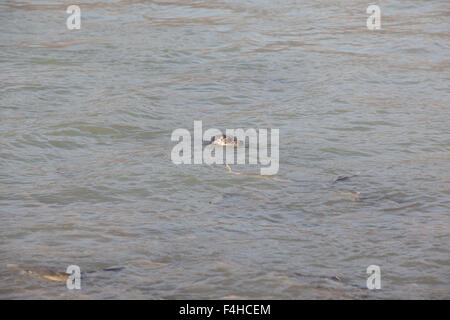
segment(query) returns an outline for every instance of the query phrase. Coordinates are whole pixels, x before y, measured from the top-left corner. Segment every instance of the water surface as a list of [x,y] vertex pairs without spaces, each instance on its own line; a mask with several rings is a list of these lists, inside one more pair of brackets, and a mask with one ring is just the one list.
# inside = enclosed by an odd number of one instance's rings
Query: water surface
[[[82,14],[81,31],[66,29],[68,1],[0,1],[0,274],[0,299],[118,299],[220,299],[224,298],[327,299],[450,299],[449,220],[450,202],[449,1],[380,1],[382,30],[369,31],[366,26],[366,3],[359,1],[231,1],[94,1],[79,3]],[[174,165],[170,159],[172,131],[179,128],[193,129],[193,120],[202,120],[204,128],[280,128],[280,177],[290,183],[227,173],[223,165]],[[64,271],[72,263],[89,272],[80,291],[68,291],[63,284],[22,275],[5,264]],[[382,290],[366,290],[366,268],[372,264],[381,266]],[[236,171],[257,173],[259,166],[235,166]],[[357,177],[331,184],[333,177],[358,173]],[[99,270],[115,265],[125,268],[108,274]],[[360,192],[360,202],[346,194]]]

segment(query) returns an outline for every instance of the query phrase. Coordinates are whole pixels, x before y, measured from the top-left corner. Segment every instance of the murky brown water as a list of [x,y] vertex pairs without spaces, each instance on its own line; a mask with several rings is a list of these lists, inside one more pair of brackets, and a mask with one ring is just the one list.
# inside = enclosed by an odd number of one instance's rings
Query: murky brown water
[[[449,1],[380,1],[382,30],[369,32],[366,25],[368,3],[357,1],[94,1],[81,2],[82,23],[80,32],[66,29],[66,8],[72,1],[4,1],[0,2],[0,272],[0,299],[40,298],[147,298],[151,299],[206,298],[346,299],[351,298],[450,298],[449,219],[450,195],[449,16]],[[170,161],[171,133],[177,128],[193,129],[193,120],[202,120],[204,128],[280,128],[280,177],[289,183],[227,173],[223,165],[175,165]],[[89,274],[82,281],[82,291],[69,291],[64,284],[22,275],[5,264],[62,271],[73,263]],[[373,263],[381,268],[382,290],[366,290],[366,268]],[[360,172],[358,176],[331,184],[333,177]],[[235,166],[235,170],[257,172],[258,166]],[[125,267],[116,273],[99,271],[110,266]],[[360,191],[359,202],[351,195]]]

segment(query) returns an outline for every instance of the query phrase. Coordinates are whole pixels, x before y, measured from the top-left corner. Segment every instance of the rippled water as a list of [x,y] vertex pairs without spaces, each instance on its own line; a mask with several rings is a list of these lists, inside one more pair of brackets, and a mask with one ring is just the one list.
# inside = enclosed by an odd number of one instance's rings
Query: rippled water
[[[147,298],[151,299],[206,298],[346,299],[351,298],[450,298],[449,219],[450,196],[449,1],[380,1],[382,30],[369,31],[366,26],[368,4],[360,1],[235,1],[231,0],[167,1],[95,1],[81,3],[81,31],[66,29],[68,1],[4,1],[0,2],[0,275],[0,298]],[[172,131],[179,128],[193,129],[193,120],[202,120],[204,128],[280,128],[280,168],[278,177],[289,182],[227,173],[223,165],[174,165],[170,159]],[[6,268],[6,264],[63,271],[73,263],[89,274],[82,281],[82,290],[67,291],[64,283],[42,280]],[[366,268],[373,263],[381,268],[382,290],[366,290]],[[259,166],[234,166],[236,171],[257,173]],[[360,173],[356,177],[331,184],[333,177]],[[111,266],[124,267],[116,272],[100,271]],[[351,195],[360,191],[359,202]]]

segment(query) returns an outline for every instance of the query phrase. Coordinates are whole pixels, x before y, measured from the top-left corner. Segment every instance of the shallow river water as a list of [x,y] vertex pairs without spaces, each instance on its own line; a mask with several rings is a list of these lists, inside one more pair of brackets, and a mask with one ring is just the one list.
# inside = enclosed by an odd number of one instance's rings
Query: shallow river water
[[[380,0],[382,30],[367,30],[367,2],[344,0],[278,1],[264,0],[132,1],[26,1],[0,0],[0,299],[181,299],[264,298],[285,299],[450,299],[450,128],[449,1]],[[194,121],[203,121],[203,128],[274,128],[280,130],[279,154],[280,168],[275,180],[256,175],[230,174],[223,165],[175,165],[171,160],[171,134],[177,127],[193,131]],[[65,285],[22,273],[5,265],[14,263],[25,269],[42,268],[64,272],[68,265],[78,265],[84,273],[81,290],[68,290]],[[81,30],[68,30],[66,7],[77,3],[81,9]],[[381,270],[381,290],[367,290],[367,266],[376,264]],[[234,172],[258,174],[260,165],[231,165]],[[354,177],[331,183],[339,175]],[[115,271],[102,271],[110,267],[122,267]]]

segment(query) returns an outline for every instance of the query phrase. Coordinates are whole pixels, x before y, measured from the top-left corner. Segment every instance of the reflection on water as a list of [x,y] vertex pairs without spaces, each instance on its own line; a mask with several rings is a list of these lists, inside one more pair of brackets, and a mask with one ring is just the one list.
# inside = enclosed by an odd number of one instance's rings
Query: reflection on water
[[[449,298],[449,244],[450,168],[448,23],[449,1],[381,1],[382,31],[366,30],[366,4],[359,1],[176,1],[127,1],[82,3],[82,30],[70,31],[65,27],[67,1],[2,1],[0,5],[0,231],[0,298],[272,298],[305,299]],[[205,128],[280,128],[280,181],[227,173],[224,166],[190,165],[175,166],[170,160],[171,134],[177,127],[192,130],[194,120],[202,120]],[[89,272],[79,292],[71,292],[58,282],[51,282],[6,268],[7,264],[64,272],[72,263]],[[381,267],[382,289],[375,292],[366,289],[366,268],[373,263]],[[256,166],[235,166],[233,170],[250,173],[260,171]],[[114,265],[122,268],[109,275],[101,271]],[[353,177],[332,182],[340,175]]]

